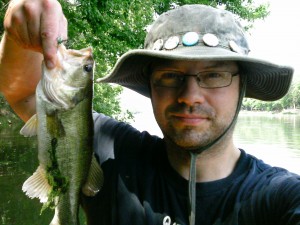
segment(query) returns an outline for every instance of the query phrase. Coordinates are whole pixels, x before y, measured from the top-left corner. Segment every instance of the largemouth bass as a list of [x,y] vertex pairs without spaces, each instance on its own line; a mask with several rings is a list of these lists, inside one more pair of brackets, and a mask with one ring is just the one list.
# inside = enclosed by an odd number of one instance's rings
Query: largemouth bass
[[99,165],[93,155],[93,129],[92,108],[93,86],[93,77],[94,61],[92,57],[92,49],[88,48],[80,50],[76,50],[66,49],[62,43],[58,48],[58,61],[56,67],[49,71],[43,63],[42,68],[42,77],[36,89],[36,114],[25,125],[19,132],[25,136],[30,136],[37,135],[38,145],[38,154],[39,166],[36,172],[24,182],[22,189],[30,198],[39,198],[45,207],[55,207],[55,215],[50,225],[78,225],[79,198],[82,190],[84,194],[91,196],[95,195],[101,188],[103,180],[102,172]]

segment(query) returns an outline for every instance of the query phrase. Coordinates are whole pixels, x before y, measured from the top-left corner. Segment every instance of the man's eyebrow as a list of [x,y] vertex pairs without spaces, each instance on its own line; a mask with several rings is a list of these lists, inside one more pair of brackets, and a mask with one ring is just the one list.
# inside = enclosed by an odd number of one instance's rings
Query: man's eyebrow
[[208,65],[204,66],[205,69],[209,69],[217,67],[221,67],[229,65],[228,64],[228,62],[226,61],[210,61],[212,62]]
[[[164,61],[159,62],[161,63],[152,63],[149,65],[151,70],[152,71],[156,69],[167,68],[172,69],[176,66],[176,62]],[[213,69],[217,67],[224,67],[231,64],[229,63],[233,61],[207,61],[203,60],[203,62],[209,62],[208,65],[206,65],[202,68],[207,69]]]

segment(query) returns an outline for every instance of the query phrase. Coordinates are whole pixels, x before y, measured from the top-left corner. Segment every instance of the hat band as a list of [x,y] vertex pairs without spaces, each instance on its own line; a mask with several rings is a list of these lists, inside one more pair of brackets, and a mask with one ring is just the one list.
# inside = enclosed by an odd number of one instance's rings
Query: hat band
[[179,33],[165,38],[160,38],[155,41],[150,47],[152,50],[162,51],[160,50],[173,50],[178,48],[179,47],[205,46],[212,47],[220,47],[235,52],[239,54],[246,55],[249,53],[249,49],[240,46],[233,40],[222,40],[218,38],[215,34],[209,33],[204,34],[197,32],[187,32],[183,33]]

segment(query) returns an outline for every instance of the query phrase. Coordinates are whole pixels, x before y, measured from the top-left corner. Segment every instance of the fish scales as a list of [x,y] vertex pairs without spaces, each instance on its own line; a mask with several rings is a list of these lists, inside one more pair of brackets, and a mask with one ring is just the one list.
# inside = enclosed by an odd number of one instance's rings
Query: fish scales
[[[91,109],[91,103],[90,99],[85,99],[76,105],[73,109],[66,111],[58,111],[49,116],[43,111],[45,107],[40,107],[39,115],[41,114],[46,115],[38,119],[40,124],[38,132],[41,136],[38,140],[39,153],[40,163],[49,168],[44,168],[49,171],[54,163],[49,154],[49,152],[56,157],[58,167],[62,177],[65,178],[67,183],[58,185],[61,189],[61,186],[68,186],[67,190],[62,190],[62,192],[67,191],[61,194],[60,198],[61,198],[57,205],[61,224],[77,224],[77,218],[79,202],[78,196],[79,194],[85,178],[86,178],[92,154],[92,147],[93,123],[91,123],[92,119],[88,110]],[[52,123],[52,129],[57,129],[61,131],[51,131],[51,127],[47,126],[50,120]],[[51,145],[53,138],[57,140],[56,146]],[[48,104],[41,99],[42,103],[37,106],[42,106],[43,103]],[[49,117],[54,117],[55,119],[49,119]],[[52,153],[53,147],[55,152]],[[75,122],[77,126],[73,126]],[[49,175],[51,177],[51,171]]]
[[[36,115],[26,123],[21,133],[27,136],[37,133],[39,166],[36,173],[24,183],[23,189],[30,198],[37,197],[47,206],[51,206],[55,207],[55,215],[50,225],[75,225],[79,224],[78,214],[79,206],[79,198],[82,188],[85,194],[91,196],[95,195],[101,188],[103,181],[102,172],[98,164],[93,157],[93,127],[92,108],[93,86],[93,71],[94,63],[91,49],[75,50],[68,50],[61,44],[58,50],[59,63],[54,71],[49,71],[43,65],[43,71],[42,78],[36,89]],[[89,179],[89,174],[96,171],[97,176]]]

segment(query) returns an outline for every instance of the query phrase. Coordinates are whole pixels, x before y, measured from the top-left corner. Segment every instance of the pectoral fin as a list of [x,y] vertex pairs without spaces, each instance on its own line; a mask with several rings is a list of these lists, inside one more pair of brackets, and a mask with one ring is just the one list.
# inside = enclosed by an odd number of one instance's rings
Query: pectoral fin
[[39,198],[40,200],[40,202],[45,203],[48,201],[48,194],[51,190],[51,186],[49,185],[46,177],[46,173],[44,169],[43,168],[39,166],[35,173],[25,181],[22,187],[22,189],[26,194],[28,196],[31,198]]
[[32,116],[26,123],[22,128],[20,131],[20,134],[26,137],[30,137],[38,135],[37,134],[37,125],[38,123],[37,116],[36,114]]
[[82,188],[82,192],[87,196],[94,196],[99,192],[103,185],[104,179],[103,172],[100,166],[95,157],[94,155],[92,158],[91,165],[87,179],[86,183],[85,184]]

